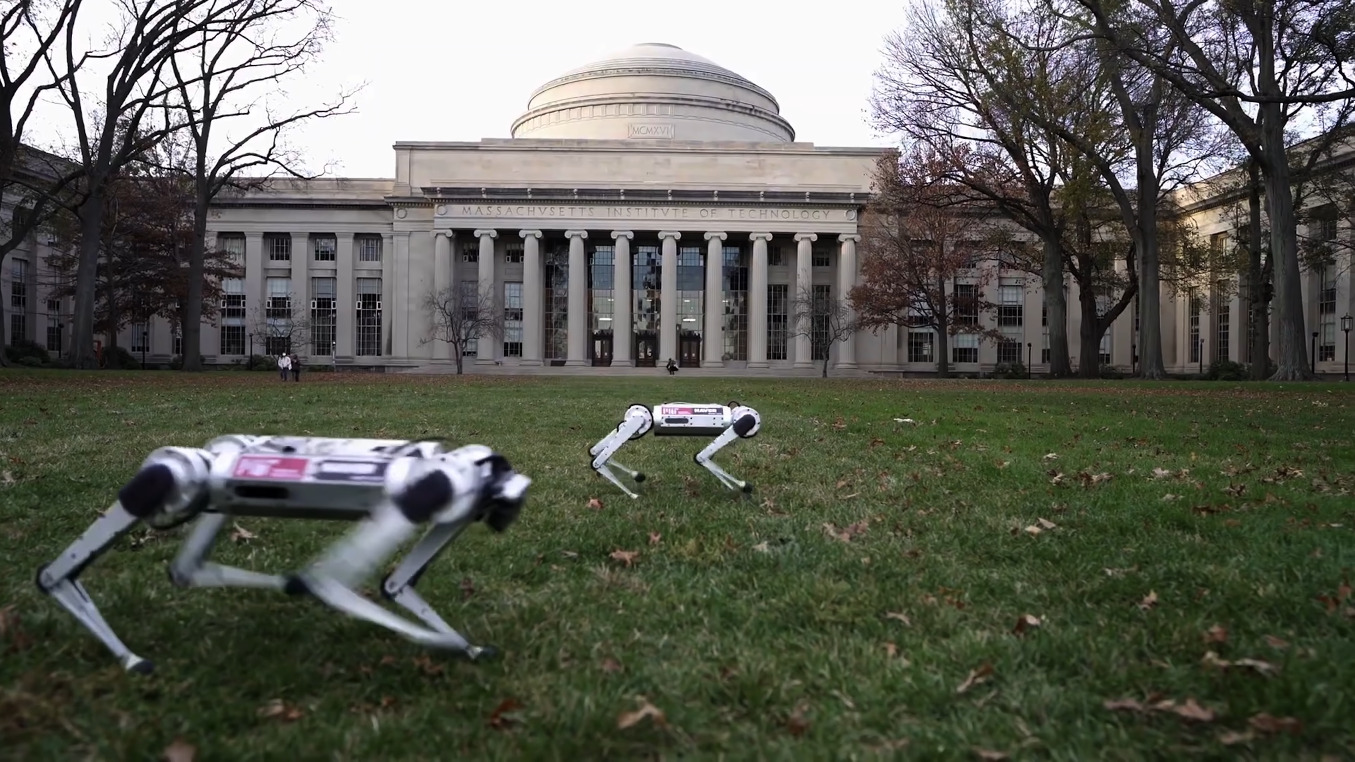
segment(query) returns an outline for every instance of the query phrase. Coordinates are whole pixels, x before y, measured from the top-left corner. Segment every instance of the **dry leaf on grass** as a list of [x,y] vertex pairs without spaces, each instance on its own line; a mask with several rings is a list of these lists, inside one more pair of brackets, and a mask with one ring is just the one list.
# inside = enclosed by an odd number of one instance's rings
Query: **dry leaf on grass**
[[521,721],[521,715],[517,710],[522,709],[522,704],[514,699],[506,699],[495,708],[488,718],[489,727],[501,730],[509,728],[513,724]]
[[233,541],[238,542],[246,542],[257,538],[257,535],[244,528],[237,523],[234,523],[232,532],[230,536]]
[[862,534],[867,530],[868,524],[868,520],[861,520],[850,525],[840,530],[832,523],[824,523],[822,527],[827,535],[842,542],[850,542],[856,537]]
[[1255,735],[1250,731],[1240,732],[1230,731],[1226,731],[1220,735],[1218,739],[1221,744],[1226,746],[1230,746],[1251,741]]
[[1158,602],[1158,598],[1155,591],[1150,591],[1148,595],[1143,598],[1138,605],[1142,610],[1146,611],[1155,607]]
[[897,656],[898,648],[896,644],[892,642],[886,642],[884,645],[884,649],[887,657],[892,658]]
[[627,729],[636,725],[645,719],[650,718],[653,724],[664,728],[667,724],[665,713],[642,698],[640,708],[634,711],[622,713],[618,718],[617,723],[618,729]]
[[1029,534],[1033,536],[1037,536],[1044,531],[1038,526],[1034,525],[1029,526],[1025,527],[1024,531]]
[[1202,722],[1211,722],[1217,717],[1214,711],[1198,704],[1194,698],[1187,698],[1184,704],[1178,704],[1173,700],[1165,700],[1153,705],[1156,710],[1171,712],[1187,720]]
[[196,758],[197,748],[181,739],[175,739],[163,752],[163,757],[164,762],[193,762]]
[[299,707],[290,706],[280,699],[273,699],[258,710],[258,716],[265,718],[275,718],[280,719],[286,722],[292,722],[302,717],[304,713]]
[[770,552],[769,545],[768,541],[763,541],[752,546],[752,550],[759,552],[766,553]]
[[1246,658],[1229,661],[1222,659],[1213,651],[1208,651],[1202,659],[1204,665],[1221,669],[1242,668],[1249,669],[1263,676],[1271,676],[1279,672],[1279,668],[1275,665],[1261,660]]
[[988,762],[1002,762],[1011,758],[1007,753],[999,751],[975,748],[973,751],[979,759]]
[[639,551],[627,551],[618,549],[613,551],[609,555],[610,558],[624,563],[626,567],[630,567],[639,554]]
[[979,667],[970,671],[964,682],[956,689],[956,694],[963,694],[973,687],[981,684],[987,681],[994,673],[994,669],[991,664],[985,663]]
[[1157,467],[1152,470],[1153,477],[1156,479],[1163,479],[1173,475],[1170,470]]
[[1249,726],[1264,733],[1275,734],[1286,732],[1297,735],[1303,730],[1301,721],[1293,717],[1276,717],[1267,713],[1260,713],[1248,719]]
[[608,657],[603,660],[601,664],[601,668],[603,672],[611,674],[618,673],[624,670],[623,669],[622,665],[615,659]]
[[651,546],[658,545],[661,541],[662,537],[661,533],[657,532],[650,532],[648,536],[648,541]]
[[810,706],[805,702],[800,702],[795,708],[786,720],[786,727],[792,736],[799,737],[808,731],[810,725],[807,715]]
[[1221,626],[1216,624],[1204,633],[1204,639],[1206,643],[1223,643],[1227,641],[1228,633],[1227,629]]
[[885,615],[887,619],[894,619],[901,622],[906,626],[911,626],[911,621],[907,614],[900,612],[889,612]]
[[1107,700],[1103,701],[1104,708],[1113,711],[1125,711],[1146,712],[1148,708],[1135,699],[1119,699],[1117,700]]
[[470,577],[464,577],[459,584],[460,589],[463,595],[463,600],[468,599],[474,595],[475,589],[473,582]]
[[1038,518],[1038,524],[1043,528],[1047,530],[1055,529],[1058,526],[1053,522],[1043,518]]
[[586,505],[586,508],[596,510],[603,510],[604,505],[601,499],[596,497],[590,497]]
[[1270,635],[1265,635],[1264,639],[1269,646],[1278,650],[1282,650],[1287,649],[1290,645],[1287,641],[1278,637]]
[[1018,620],[1012,630],[1014,634],[1020,635],[1032,629],[1039,628],[1043,622],[1037,617],[1030,614],[1024,614]]

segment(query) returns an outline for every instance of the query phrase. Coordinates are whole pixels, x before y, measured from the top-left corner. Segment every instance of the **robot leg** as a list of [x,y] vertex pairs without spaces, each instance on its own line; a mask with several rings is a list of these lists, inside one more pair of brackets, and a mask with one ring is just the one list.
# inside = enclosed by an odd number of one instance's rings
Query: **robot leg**
[[288,581],[280,575],[264,574],[236,567],[219,564],[207,560],[228,517],[224,514],[212,513],[200,516],[179,553],[170,565],[170,579],[179,588],[204,587],[236,587],[266,589],[282,591]]
[[751,484],[735,478],[714,462],[713,458],[717,452],[737,438],[752,438],[760,429],[760,417],[755,409],[739,406],[732,409],[733,424],[694,457],[695,461],[709,471],[729,489],[741,490],[745,493],[750,493],[754,490]]
[[622,421],[618,426],[590,449],[590,453],[593,457],[592,468],[632,498],[637,499],[638,495],[622,484],[611,469],[614,467],[629,475],[638,483],[644,482],[644,474],[620,464],[612,458],[626,442],[643,437],[653,427],[653,418],[650,409],[643,405],[635,404],[628,408]]
[[120,639],[109,625],[78,579],[85,569],[140,521],[199,510],[204,498],[210,455],[204,452],[182,448],[163,448],[152,453],[139,470],[119,491],[118,500],[55,560],[38,570],[36,581],[38,588],[56,600],[109,649],[127,671],[147,674],[153,671],[153,663],[133,653]]

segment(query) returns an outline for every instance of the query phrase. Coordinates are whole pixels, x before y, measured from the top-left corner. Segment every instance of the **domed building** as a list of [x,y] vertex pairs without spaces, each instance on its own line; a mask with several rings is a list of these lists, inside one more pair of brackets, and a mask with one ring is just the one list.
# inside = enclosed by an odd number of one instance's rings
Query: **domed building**
[[[427,295],[458,293],[502,311],[502,324],[461,349],[468,370],[663,366],[671,358],[685,368],[812,370],[818,360],[809,330],[795,331],[793,305],[800,294],[841,296],[856,279],[857,218],[867,200],[879,148],[822,148],[799,141],[772,92],[700,55],[665,43],[642,43],[554,77],[535,90],[504,138],[467,142],[404,142],[395,144],[395,177],[389,180],[330,179],[274,183],[269,189],[220,200],[210,231],[219,246],[240,254],[246,278],[229,284],[219,319],[205,334],[205,351],[221,363],[252,354],[305,353],[310,363],[397,368],[452,368],[454,347],[445,340],[428,340],[443,322],[427,306]],[[879,364],[881,338],[863,336],[827,349],[838,368]],[[305,321],[305,336],[288,328]]]

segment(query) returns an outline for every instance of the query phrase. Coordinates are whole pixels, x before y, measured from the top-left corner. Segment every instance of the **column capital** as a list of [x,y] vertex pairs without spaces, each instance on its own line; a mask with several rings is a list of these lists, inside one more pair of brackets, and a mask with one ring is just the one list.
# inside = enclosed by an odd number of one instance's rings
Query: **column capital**
[[441,237],[446,237],[449,241],[454,238],[455,235],[454,231],[446,229],[439,230],[430,231],[430,236],[434,239]]
[[858,234],[842,234],[838,236],[838,242],[845,243],[849,241],[854,242],[859,242],[862,238],[862,236]]
[[534,238],[538,239],[542,238],[542,231],[538,230],[519,230],[519,236],[523,239]]
[[588,231],[584,230],[566,230],[565,234],[567,238],[574,238],[587,239],[588,235]]
[[723,241],[727,239],[727,233],[723,232],[706,232],[704,235],[705,240],[710,241],[716,239]]
[[473,236],[481,238],[488,237],[495,240],[498,236],[498,231],[493,229],[478,229],[474,231]]
[[660,231],[657,236],[662,240],[667,238],[671,238],[676,241],[681,239],[681,233],[676,231]]
[[749,234],[749,240],[755,242],[760,240],[765,241],[769,241],[773,238],[773,234],[769,232],[764,233],[760,232]]
[[797,243],[803,241],[816,242],[818,236],[814,233],[799,233],[794,236],[794,239]]
[[633,231],[619,231],[612,231],[610,234],[613,239],[619,239],[624,238],[629,240],[634,238],[634,234]]

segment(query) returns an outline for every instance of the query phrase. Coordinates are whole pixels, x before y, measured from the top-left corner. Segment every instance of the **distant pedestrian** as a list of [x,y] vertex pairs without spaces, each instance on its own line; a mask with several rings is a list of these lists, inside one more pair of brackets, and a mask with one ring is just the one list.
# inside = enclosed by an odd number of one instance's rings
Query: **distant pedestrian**
[[299,382],[299,378],[301,366],[297,357],[294,353],[290,355],[289,366],[294,381]]
[[281,380],[285,382],[288,380],[288,374],[291,368],[291,359],[287,354],[283,353],[278,356],[277,363]]
[[667,362],[666,368],[670,376],[675,374],[679,369],[679,367],[672,358],[669,358]]

